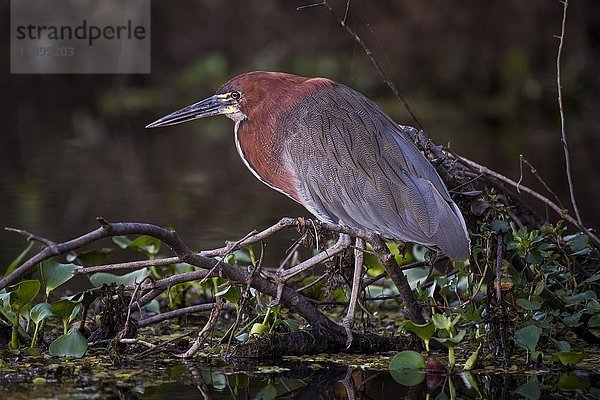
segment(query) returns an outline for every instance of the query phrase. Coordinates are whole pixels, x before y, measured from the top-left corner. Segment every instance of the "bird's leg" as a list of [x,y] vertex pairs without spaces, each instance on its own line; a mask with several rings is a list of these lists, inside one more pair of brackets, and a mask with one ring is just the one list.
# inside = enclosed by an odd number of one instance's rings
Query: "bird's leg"
[[345,251],[351,244],[350,236],[346,234],[341,233],[336,243],[332,246],[312,257],[287,270],[279,269],[273,278],[278,285],[278,288],[276,298],[271,302],[271,306],[276,305],[279,303],[285,282],[294,276],[324,261],[333,256]]
[[356,244],[354,253],[355,259],[351,293],[347,314],[341,324],[346,329],[347,338],[346,343],[348,349],[352,343],[353,338],[352,333],[352,329],[354,322],[355,311],[361,284],[362,270],[364,259],[364,254],[365,244],[363,239],[356,237]]

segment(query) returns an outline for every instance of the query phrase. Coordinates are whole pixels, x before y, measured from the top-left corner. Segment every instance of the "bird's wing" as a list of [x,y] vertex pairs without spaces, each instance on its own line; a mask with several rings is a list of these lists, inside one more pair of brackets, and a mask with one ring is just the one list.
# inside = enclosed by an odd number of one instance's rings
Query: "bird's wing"
[[436,171],[402,130],[379,107],[359,93],[340,84],[333,89],[319,90],[287,114],[284,122],[286,131],[285,155],[297,178],[300,186],[299,192],[307,208],[322,219],[337,223],[341,222],[353,228],[372,230],[390,238],[438,247],[453,259],[464,259],[468,257],[468,240],[461,215]]

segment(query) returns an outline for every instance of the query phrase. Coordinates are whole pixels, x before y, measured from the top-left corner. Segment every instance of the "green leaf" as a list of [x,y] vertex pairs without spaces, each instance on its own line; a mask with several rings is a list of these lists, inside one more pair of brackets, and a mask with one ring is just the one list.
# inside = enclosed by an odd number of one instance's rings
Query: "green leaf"
[[563,374],[560,378],[558,384],[558,389],[562,391],[568,391],[587,390],[590,386],[589,379],[573,374]]
[[72,262],[78,260],[80,264],[87,265],[98,265],[105,264],[110,255],[115,249],[109,248],[102,248],[100,249],[95,249],[84,251],[77,253],[71,253],[67,255],[67,261]]
[[425,376],[424,371],[426,367],[426,362],[423,356],[417,352],[409,350],[397,353],[393,358],[390,363],[389,369],[392,376],[397,382],[405,386],[413,386],[418,384],[424,380]]
[[128,246],[132,241],[128,238],[125,236],[114,236],[113,238],[112,236],[112,241],[118,246],[122,249],[126,249]]
[[21,265],[22,262],[29,252],[35,243],[31,241],[27,248],[22,251],[7,267],[5,271],[3,276],[7,276],[14,271],[17,267]]
[[113,284],[120,285],[133,285],[141,283],[145,278],[148,274],[148,268],[144,268],[121,276],[116,275],[108,273],[101,272],[94,274],[89,278],[92,284],[96,287],[100,287],[105,284],[109,285]]
[[275,386],[270,382],[266,386],[259,391],[257,393],[254,399],[259,400],[272,400],[276,398],[277,396],[277,390]]
[[240,288],[238,286],[230,285],[223,290],[214,295],[216,296],[214,297],[221,297],[232,303],[238,303],[241,298],[242,292]]
[[400,251],[403,245],[401,245],[395,242],[386,242],[386,247],[390,250],[391,254],[393,254],[396,261],[399,266],[403,266],[415,260],[409,252],[402,252]]
[[61,264],[51,259],[42,262],[40,266],[40,271],[45,287],[46,297],[48,297],[49,293],[57,288],[69,280],[74,276],[74,270],[79,267],[73,264]]
[[584,360],[588,355],[583,352],[561,351],[552,356],[552,360],[559,360],[563,365],[568,366],[574,365]]
[[508,223],[506,221],[498,219],[494,219],[490,224],[490,229],[497,232],[505,233],[509,231],[510,227]]
[[570,351],[571,349],[571,345],[566,341],[553,340],[557,349],[559,352],[566,351]]
[[41,286],[39,280],[24,280],[18,284],[11,287],[16,288],[16,289],[10,291],[10,303],[11,307],[14,311],[18,311],[22,307],[24,306],[36,297],[39,292]]
[[287,325],[291,333],[292,332],[297,332],[299,329],[299,323],[297,320],[293,319],[284,319],[283,322],[286,326]]
[[433,314],[431,318],[437,329],[446,330],[448,330],[452,328],[452,321],[449,317],[444,314]]
[[77,303],[81,304],[85,309],[89,308],[90,306],[97,297],[99,297],[99,293],[90,291],[91,290],[86,290],[86,291],[75,294],[71,296],[65,297],[66,300]]
[[250,336],[254,335],[261,336],[265,334],[268,330],[269,329],[267,325],[260,323],[254,323],[252,327],[250,332]]
[[30,311],[30,317],[32,321],[36,324],[38,324],[45,319],[49,317],[54,315],[52,307],[49,303],[45,302],[34,305]]
[[61,299],[52,303],[51,307],[53,314],[64,320],[68,320],[73,312],[78,303],[74,302],[65,299]]
[[161,241],[153,237],[143,235],[130,242],[127,246],[128,247],[144,253],[152,257],[156,255],[159,251],[161,246]]
[[537,301],[533,300],[523,299],[525,298],[518,298],[516,302],[519,307],[529,310],[539,310],[541,307],[541,303]]
[[417,324],[409,320],[408,320],[402,324],[401,329],[404,329],[414,333],[422,340],[428,340],[432,338],[435,332],[435,323],[431,322],[424,324]]
[[536,377],[532,377],[529,381],[517,388],[516,393],[524,397],[529,400],[538,400],[541,396],[541,392],[538,381]]
[[472,353],[470,357],[467,360],[464,365],[464,370],[467,371],[473,370],[477,365],[481,348],[482,348],[482,345],[480,344],[476,351]]
[[153,299],[153,300],[144,306],[143,309],[156,314],[160,314],[160,303],[157,299]]
[[590,300],[596,300],[597,298],[596,293],[592,290],[587,290],[587,291],[570,296],[565,296],[564,299],[567,304],[575,304],[579,302]]
[[569,246],[573,252],[578,252],[584,250],[588,245],[588,236],[580,233],[579,233],[577,234],[576,234],[565,237],[569,245]]
[[441,338],[435,337],[433,339],[441,343],[445,346],[450,348],[451,347],[456,347],[464,338],[466,334],[466,330],[460,330],[457,334],[452,337],[445,338]]
[[73,330],[66,335],[62,335],[52,342],[49,347],[49,353],[54,356],[80,358],[84,355],[88,347],[86,339],[83,336],[78,330]]
[[515,332],[515,342],[521,347],[529,351],[533,351],[537,346],[541,333],[541,329],[534,325],[529,325],[520,329]]
[[600,327],[600,314],[595,314],[590,318],[588,322],[588,326],[591,328],[596,328]]

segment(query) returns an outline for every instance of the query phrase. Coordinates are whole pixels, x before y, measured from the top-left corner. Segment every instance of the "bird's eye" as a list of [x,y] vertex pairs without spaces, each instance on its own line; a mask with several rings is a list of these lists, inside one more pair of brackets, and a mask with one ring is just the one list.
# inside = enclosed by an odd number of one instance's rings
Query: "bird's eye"
[[230,95],[232,99],[237,100],[241,98],[241,93],[236,91],[233,92],[232,91]]

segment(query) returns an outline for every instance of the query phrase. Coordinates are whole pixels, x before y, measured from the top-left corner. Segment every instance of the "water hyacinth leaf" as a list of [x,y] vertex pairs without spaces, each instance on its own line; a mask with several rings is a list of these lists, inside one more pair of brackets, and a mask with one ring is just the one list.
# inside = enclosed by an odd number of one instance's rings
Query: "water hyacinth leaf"
[[476,351],[471,354],[471,355],[466,361],[464,365],[464,369],[465,371],[469,371],[475,369],[477,365],[479,358],[480,351],[482,347],[481,343]]
[[64,298],[72,302],[81,304],[85,308],[87,309],[99,295],[99,292],[85,291]]
[[494,231],[499,232],[505,233],[509,231],[510,227],[508,223],[506,221],[498,219],[496,219],[492,221],[490,225],[490,229]]
[[539,310],[541,307],[541,303],[537,301],[520,298],[516,300],[516,302],[519,307],[529,310]]
[[436,338],[438,337],[432,338],[435,340],[443,344],[444,346],[449,347],[456,347],[464,338],[466,334],[466,330],[460,330],[457,334],[452,337],[444,338]]
[[409,320],[403,323],[402,328],[414,333],[422,340],[428,340],[432,338],[435,332],[435,326],[433,322],[431,322],[424,324],[417,324]]
[[587,358],[587,354],[583,352],[561,351],[552,356],[552,360],[559,360],[563,365],[567,366],[571,366],[576,364],[582,361]]
[[64,320],[68,320],[69,319],[78,303],[70,301],[66,299],[61,299],[52,303],[51,307],[53,314]]
[[567,304],[574,304],[585,301],[592,300],[597,300],[597,298],[596,293],[592,290],[587,290],[587,291],[570,296],[565,296],[564,299]]
[[570,391],[587,390],[590,386],[590,382],[588,378],[576,375],[571,373],[561,375],[559,379],[558,385],[558,389],[562,391]]
[[48,297],[49,293],[57,288],[69,280],[74,276],[74,270],[79,267],[73,264],[61,264],[51,259],[41,262],[40,269],[41,276],[45,287],[46,297]]
[[515,393],[520,395],[529,400],[538,400],[541,396],[541,390],[538,381],[536,377],[532,377],[529,381],[522,385],[518,388]]
[[153,237],[143,235],[130,242],[126,247],[137,250],[146,254],[151,257],[153,257],[159,252],[161,245],[161,241]]
[[3,276],[7,276],[11,273],[19,266],[20,266],[23,261],[35,243],[32,240],[28,246],[28,247],[21,252],[7,267],[4,272]]
[[429,275],[428,269],[418,267],[420,268],[413,268],[404,271],[405,276],[406,276],[410,286],[413,290],[419,285],[424,283]]
[[250,336],[254,335],[261,336],[267,332],[269,328],[265,324],[259,323],[254,323],[252,326],[250,333]]
[[277,396],[277,390],[275,386],[270,382],[256,394],[255,399],[260,400],[272,400],[276,398]]
[[565,351],[569,351],[571,350],[571,346],[567,341],[563,341],[555,340],[554,341],[555,346],[559,352]]
[[153,300],[144,306],[143,309],[153,313],[156,314],[160,314],[160,303],[157,299],[153,299]]
[[10,305],[13,310],[17,311],[28,303],[36,297],[39,292],[41,286],[39,280],[25,280],[16,285],[11,287],[16,289],[10,291]]
[[576,234],[565,237],[565,240],[568,242],[569,246],[573,253],[577,253],[585,250],[588,245],[588,240],[589,242],[588,236],[580,233]]
[[451,329],[453,325],[451,319],[447,316],[444,314],[433,314],[431,318],[437,329],[446,330],[447,330]]
[[216,296],[214,297],[221,297],[226,300],[232,303],[238,303],[241,298],[242,292],[240,288],[238,286],[230,285],[223,290],[214,295]]
[[405,386],[413,386],[418,384],[424,380],[426,374],[424,373],[426,366],[426,362],[423,356],[419,353],[411,350],[403,351],[396,354],[391,361],[389,366],[390,372],[394,380]]
[[113,238],[112,236],[112,241],[118,246],[122,249],[126,249],[131,242],[132,241],[125,236],[114,236]]
[[393,255],[398,265],[401,266],[408,264],[414,260],[414,259],[410,252],[402,252],[404,246],[394,242],[387,242],[386,245],[387,247]]
[[297,320],[293,319],[284,319],[283,322],[289,328],[290,332],[297,332],[299,329],[299,323]]
[[595,282],[599,280],[600,280],[600,274],[595,274],[593,275],[582,282],[582,284],[587,284]]
[[92,275],[89,278],[92,284],[96,287],[100,287],[105,284],[108,285],[114,284],[119,285],[133,285],[141,283],[145,278],[148,274],[148,268],[144,268],[121,276],[116,275],[108,273],[100,272]]
[[32,321],[36,324],[38,324],[45,319],[49,317],[54,315],[52,307],[49,303],[45,302],[34,305],[30,311],[30,317]]
[[515,342],[521,347],[525,349],[530,352],[535,350],[537,346],[541,333],[541,329],[534,325],[529,325],[516,331],[514,336],[515,338]]
[[80,358],[84,355],[88,347],[86,339],[79,331],[75,329],[68,333],[59,337],[50,344],[49,349],[49,353],[54,356]]
[[115,249],[109,248],[102,248],[100,249],[96,249],[88,250],[76,253],[72,253],[68,254],[66,258],[68,262],[72,262],[76,260],[81,264],[86,265],[100,265],[106,263],[110,255]]
[[595,314],[590,318],[588,322],[588,326],[591,328],[596,328],[600,327],[600,314]]

